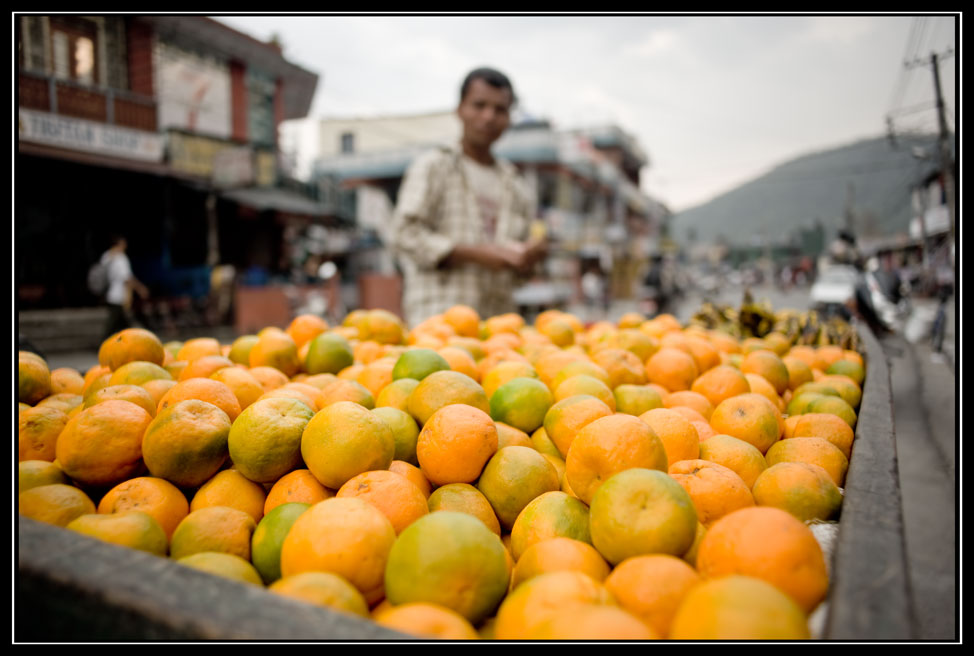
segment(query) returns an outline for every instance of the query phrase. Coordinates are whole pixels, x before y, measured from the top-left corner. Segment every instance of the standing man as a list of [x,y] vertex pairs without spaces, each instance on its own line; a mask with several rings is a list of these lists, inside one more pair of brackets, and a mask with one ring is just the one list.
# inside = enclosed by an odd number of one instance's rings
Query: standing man
[[489,68],[478,68],[468,74],[462,83],[457,114],[463,126],[459,148],[437,148],[418,157],[408,168],[399,193],[391,233],[392,246],[404,269],[404,307],[410,327],[457,304],[470,305],[485,318],[516,310],[512,297],[518,275],[526,273],[546,254],[543,239],[528,239],[536,207],[511,163],[493,157],[491,148],[509,126],[516,95],[506,75]]
[[106,301],[109,309],[109,314],[105,331],[106,338],[123,329],[132,325],[130,312],[132,294],[134,290],[142,299],[148,298],[148,289],[139,281],[135,278],[132,272],[129,259],[126,254],[127,242],[125,238],[120,236],[114,236],[111,241],[111,246],[102,256],[100,261],[105,268],[107,279]]

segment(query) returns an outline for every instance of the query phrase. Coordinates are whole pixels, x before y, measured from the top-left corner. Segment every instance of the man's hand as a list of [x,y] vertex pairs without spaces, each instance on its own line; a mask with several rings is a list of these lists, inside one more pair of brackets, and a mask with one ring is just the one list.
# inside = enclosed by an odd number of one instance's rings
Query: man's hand
[[443,262],[443,266],[451,267],[472,262],[492,270],[502,270],[509,269],[524,273],[528,272],[534,265],[547,254],[547,243],[543,240],[532,240],[524,243],[496,244],[458,245]]

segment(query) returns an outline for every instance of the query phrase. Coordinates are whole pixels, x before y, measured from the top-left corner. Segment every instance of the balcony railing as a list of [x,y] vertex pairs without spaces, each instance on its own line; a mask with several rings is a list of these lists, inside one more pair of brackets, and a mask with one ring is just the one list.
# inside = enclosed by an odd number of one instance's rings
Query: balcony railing
[[157,131],[157,115],[155,99],[142,95],[114,89],[91,86],[38,73],[20,71],[18,83],[18,106],[45,112],[153,132]]

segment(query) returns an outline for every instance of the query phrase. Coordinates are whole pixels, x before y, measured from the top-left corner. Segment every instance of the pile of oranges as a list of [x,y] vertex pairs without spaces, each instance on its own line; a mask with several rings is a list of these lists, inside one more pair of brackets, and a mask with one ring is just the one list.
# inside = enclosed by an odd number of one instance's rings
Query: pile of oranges
[[209,336],[164,344],[150,331],[130,327],[102,342],[98,364],[85,372],[55,369],[34,353],[19,352],[19,514],[336,611],[360,616],[416,637],[448,639],[583,639],[604,640],[809,639],[809,617],[827,599],[830,567],[811,526],[839,519],[865,370],[861,354],[835,346],[792,345],[782,334],[737,339],[663,315],[648,318],[636,313],[587,325],[570,313],[549,309],[530,323],[515,313],[482,318],[469,306],[457,306],[412,328],[384,310],[355,310],[336,326],[308,314],[223,345]]

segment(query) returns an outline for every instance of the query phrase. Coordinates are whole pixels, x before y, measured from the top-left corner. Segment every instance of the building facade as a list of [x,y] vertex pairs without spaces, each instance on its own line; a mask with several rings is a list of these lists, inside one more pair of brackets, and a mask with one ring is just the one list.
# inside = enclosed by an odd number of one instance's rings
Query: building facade
[[291,223],[323,223],[331,214],[309,193],[285,179],[280,170],[279,127],[282,122],[307,116],[319,76],[286,60],[278,44],[262,42],[204,16],[16,15],[18,133],[14,176],[16,300],[21,309],[84,307],[98,302],[86,289],[86,270],[102,253],[111,234],[127,237],[133,271],[150,289],[155,301],[192,302],[209,297],[216,268],[232,268],[241,276],[251,269],[273,274],[287,257],[282,235]]

